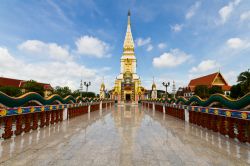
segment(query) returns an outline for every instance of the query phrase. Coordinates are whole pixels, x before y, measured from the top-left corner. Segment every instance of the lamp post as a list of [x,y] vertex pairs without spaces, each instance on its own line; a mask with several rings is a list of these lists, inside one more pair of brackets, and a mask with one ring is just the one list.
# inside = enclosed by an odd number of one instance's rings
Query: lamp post
[[86,96],[88,92],[88,88],[91,84],[90,80],[89,82],[84,82],[84,86],[86,86]]
[[162,85],[165,86],[166,89],[165,94],[165,95],[166,100],[168,96],[167,95],[167,87],[170,86],[170,82],[163,82]]

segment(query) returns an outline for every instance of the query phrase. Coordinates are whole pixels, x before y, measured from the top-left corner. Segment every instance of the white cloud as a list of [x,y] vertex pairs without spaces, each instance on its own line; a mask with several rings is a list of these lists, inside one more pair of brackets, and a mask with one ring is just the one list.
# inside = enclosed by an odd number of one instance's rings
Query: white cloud
[[228,83],[230,84],[228,85],[232,85],[237,83],[237,77],[239,73],[238,73],[235,71],[228,71],[227,73],[223,73],[223,75]]
[[171,49],[173,50],[169,50],[171,51],[169,52],[164,53],[158,57],[155,57],[153,60],[153,64],[154,66],[159,68],[164,67],[174,67],[179,65],[185,62],[189,59],[190,59],[191,56],[182,51],[178,49]]
[[152,38],[148,37],[144,39],[143,38],[139,38],[135,40],[136,46],[141,47],[142,47],[146,48],[146,52],[147,50],[148,52],[153,50],[153,45],[151,43],[151,39]]
[[[74,61],[66,61],[68,60],[60,61],[55,60],[47,61],[38,61],[34,63],[27,62],[24,60],[19,59],[15,56],[10,53],[7,48],[0,47],[0,70],[1,76],[6,77],[21,79],[27,80],[32,79],[40,82],[49,83],[53,86],[68,86],[72,89],[75,90],[79,88],[80,81],[81,77],[83,80],[92,81],[92,86],[90,87],[90,91],[94,91],[98,93],[100,85],[97,80],[101,79],[100,75],[109,71],[110,69],[109,67],[97,68],[88,68]],[[35,46],[33,50],[36,50]]]
[[250,42],[249,42],[245,40],[243,40],[239,38],[231,38],[229,39],[228,39],[226,43],[228,46],[229,47],[233,49],[240,49],[250,47]]
[[151,42],[151,38],[150,37],[143,39],[144,38],[139,38],[134,41],[136,41],[136,45],[139,47],[150,44]]
[[153,47],[150,43],[147,47],[146,51],[148,51],[148,52],[152,50],[153,48]]
[[171,30],[175,32],[180,32],[182,30],[183,26],[183,24],[176,24],[172,26],[171,25]]
[[4,65],[9,64],[15,60],[10,54],[7,48],[4,47],[0,47],[0,62],[6,62],[4,63],[2,64]]
[[233,6],[231,5],[227,6],[225,6],[219,10],[219,12],[221,19],[222,23],[225,23],[231,14],[232,10],[233,10]]
[[222,25],[223,24],[227,22],[227,21],[230,17],[232,13],[236,6],[238,6],[238,4],[242,1],[240,0],[234,0],[230,2],[229,1],[228,5],[224,6],[220,9],[218,13],[219,13]]
[[218,69],[220,66],[218,63],[213,60],[206,60],[202,61],[197,67],[191,67],[193,68],[189,71],[192,72],[204,72],[214,69]]
[[168,46],[164,43],[159,43],[158,46],[158,48],[163,49],[167,47]]
[[240,15],[240,19],[241,21],[250,20],[250,10],[245,12],[244,12]]
[[79,38],[75,43],[77,47],[77,52],[80,54],[84,55],[91,56],[99,58],[105,57],[109,57],[108,50],[109,52],[110,48],[108,44],[104,42],[97,38],[90,36],[85,35],[85,36]]
[[38,54],[41,56],[48,56],[53,59],[60,60],[70,59],[72,58],[67,48],[65,47],[60,46],[55,43],[45,43],[41,41],[37,40],[27,40],[18,46],[18,48],[22,51],[24,51],[28,53],[34,54]]
[[186,12],[185,18],[188,19],[192,18],[195,14],[196,12],[199,8],[201,4],[201,3],[202,2],[198,1],[196,2],[195,3],[195,4],[191,6],[187,13]]

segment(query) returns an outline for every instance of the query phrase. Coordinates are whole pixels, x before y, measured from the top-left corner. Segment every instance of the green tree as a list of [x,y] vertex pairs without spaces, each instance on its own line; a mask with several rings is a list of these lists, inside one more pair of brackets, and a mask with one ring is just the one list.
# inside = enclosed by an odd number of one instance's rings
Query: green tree
[[79,90],[75,90],[72,94],[73,97],[75,98],[79,96],[81,96],[81,94]]
[[0,91],[8,95],[13,97],[17,97],[21,95],[22,93],[20,88],[11,86],[2,86],[4,87],[0,87]]
[[242,93],[241,85],[239,84],[235,85],[233,85],[230,90],[230,97],[234,98],[238,98],[244,95],[243,91]]
[[207,86],[205,85],[199,85],[195,87],[195,95],[196,95],[202,98],[207,98],[209,95],[209,90]]
[[96,97],[95,93],[93,92],[82,92],[82,96],[85,97]]
[[28,80],[30,81],[26,81],[22,87],[23,88],[25,89],[25,92],[34,92],[38,93],[42,96],[44,96],[44,87],[40,84],[33,80]]
[[59,95],[60,96],[64,98],[65,97],[69,95],[72,95],[72,92],[70,88],[66,86],[64,87],[57,86],[54,91],[54,93]]
[[[82,92],[82,97],[96,97],[96,94],[93,92]],[[76,98],[76,97],[81,96],[81,92],[79,90],[75,90],[72,94],[72,96]]]
[[209,93],[210,95],[218,93],[220,94],[224,94],[221,86],[211,86],[213,87],[209,88]]
[[238,80],[237,80],[241,87],[241,91],[245,94],[249,92],[250,92],[250,71],[248,70],[249,71],[245,71],[239,74],[241,75],[238,76]]

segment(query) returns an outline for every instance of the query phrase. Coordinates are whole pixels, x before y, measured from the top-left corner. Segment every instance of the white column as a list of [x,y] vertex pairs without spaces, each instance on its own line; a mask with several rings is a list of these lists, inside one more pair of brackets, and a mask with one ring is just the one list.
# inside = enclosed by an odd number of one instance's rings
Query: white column
[[63,120],[67,120],[68,116],[68,109],[66,108],[64,108],[63,113]]
[[90,111],[91,106],[92,105],[88,104],[88,113],[90,113],[91,109]]
[[152,106],[153,116],[155,116],[155,103],[152,103]]
[[188,122],[189,122],[189,113],[188,109],[183,110],[185,111],[185,121]]
[[102,110],[102,101],[100,101],[99,108],[99,110]]
[[165,104],[163,104],[163,113],[165,114],[166,113],[165,108]]

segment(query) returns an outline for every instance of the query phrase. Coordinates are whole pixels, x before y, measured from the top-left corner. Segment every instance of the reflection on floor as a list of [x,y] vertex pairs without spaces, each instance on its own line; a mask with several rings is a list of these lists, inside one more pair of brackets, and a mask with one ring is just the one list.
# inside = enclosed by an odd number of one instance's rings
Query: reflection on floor
[[21,136],[0,142],[0,163],[3,165],[155,165],[246,165],[250,164],[250,145],[238,143],[218,134],[190,124],[166,115],[135,105],[125,104],[115,106],[71,119],[60,124],[41,129]]

